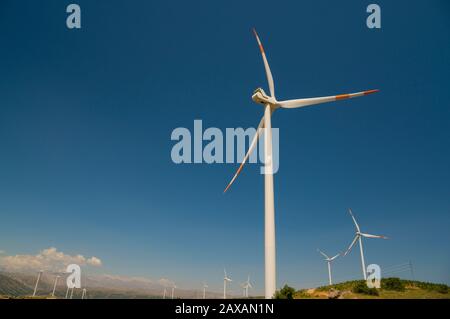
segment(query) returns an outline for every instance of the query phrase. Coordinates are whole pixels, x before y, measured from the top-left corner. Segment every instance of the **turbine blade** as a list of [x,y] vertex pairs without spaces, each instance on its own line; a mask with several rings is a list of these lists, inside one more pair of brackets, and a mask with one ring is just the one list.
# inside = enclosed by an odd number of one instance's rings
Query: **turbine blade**
[[330,261],[332,261],[338,257],[339,255],[340,257],[340,253],[338,253],[338,254],[331,258]]
[[255,29],[253,27],[253,32],[255,36],[259,46],[263,60],[267,78],[269,87],[270,93],[273,98],[275,98],[275,93],[273,77],[269,66],[265,52],[263,46]]
[[224,191],[224,194],[229,189],[241,172],[250,155],[254,149],[261,134],[262,130],[264,126],[264,115],[257,128],[255,135],[243,160],[235,174],[227,186]]
[[388,239],[388,237],[380,235],[374,235],[365,233],[361,233],[361,236],[368,238],[375,238]]
[[351,209],[349,209],[349,212],[353,220],[355,225],[358,232],[360,232],[360,228],[357,222],[356,221],[356,220],[353,214]]
[[323,252],[318,249],[316,250],[321,254],[327,259],[329,259],[329,257]]
[[299,108],[317,104],[319,104],[336,101],[344,99],[359,97],[378,92],[380,90],[369,90],[355,93],[335,95],[331,96],[319,97],[309,98],[297,99],[282,101],[278,101],[278,105],[283,108]]
[[345,253],[344,254],[345,257],[351,249],[353,247],[357,240],[359,236],[357,235],[356,235],[352,242]]

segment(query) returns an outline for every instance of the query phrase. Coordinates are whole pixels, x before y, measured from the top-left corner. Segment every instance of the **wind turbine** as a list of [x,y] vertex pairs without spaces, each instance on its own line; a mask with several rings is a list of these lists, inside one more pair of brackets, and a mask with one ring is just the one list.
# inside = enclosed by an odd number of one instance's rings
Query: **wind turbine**
[[58,280],[60,277],[61,276],[57,275],[54,282],[54,285],[52,293],[52,297],[56,296],[55,295],[55,292]]
[[174,299],[174,290],[177,288],[175,284],[172,286],[171,299]]
[[66,292],[65,299],[69,299],[68,298],[69,289],[70,289],[68,285]]
[[168,289],[164,288],[164,292],[163,299],[166,299],[166,296],[167,290]]
[[248,298],[248,292],[249,288],[253,288],[250,282],[250,276],[248,276],[248,278],[246,282],[244,282],[242,286],[244,290],[244,297]]
[[257,103],[264,105],[264,115],[258,126],[257,131],[243,160],[237,171],[224,191],[227,191],[241,172],[243,167],[257,143],[260,135],[260,131],[264,128],[264,154],[265,176],[264,180],[265,188],[265,298],[268,299],[272,298],[276,289],[276,260],[275,237],[275,223],[274,200],[272,149],[272,141],[271,116],[274,111],[279,108],[289,109],[306,107],[306,106],[364,96],[373,93],[378,92],[378,90],[371,90],[354,93],[329,96],[278,101],[275,96],[275,89],[273,77],[261,42],[254,28],[253,31],[258,43],[261,53],[269,86],[270,95],[267,95],[262,88],[256,89],[252,96],[252,100]]
[[344,252],[344,256],[346,256],[354,245],[355,245],[356,241],[359,241],[362,268],[364,280],[367,280],[367,276],[365,264],[363,248],[362,241],[362,237],[369,238],[375,238],[388,239],[387,237],[379,235],[373,235],[365,233],[362,233],[358,224],[353,214],[351,209],[349,209],[349,212],[352,218],[356,228],[356,231],[355,236],[352,242],[345,253]]
[[206,295],[206,288],[208,288],[208,285],[205,283],[203,283],[203,299],[205,299]]
[[224,299],[226,299],[226,294],[227,282],[232,282],[232,280],[228,277],[225,268],[224,271]]
[[85,299],[86,295],[86,288],[83,288],[82,293],[81,299]]
[[40,280],[41,276],[43,272],[43,270],[40,270],[38,273],[38,275],[34,290],[33,295],[33,297],[35,297],[37,292],[38,284]]
[[323,252],[318,249],[318,252],[324,256],[325,257],[325,261],[327,261],[328,266],[329,284],[330,285],[332,285],[331,266],[331,262],[337,258],[340,254],[335,255],[335,256],[330,258],[329,256],[328,256]]

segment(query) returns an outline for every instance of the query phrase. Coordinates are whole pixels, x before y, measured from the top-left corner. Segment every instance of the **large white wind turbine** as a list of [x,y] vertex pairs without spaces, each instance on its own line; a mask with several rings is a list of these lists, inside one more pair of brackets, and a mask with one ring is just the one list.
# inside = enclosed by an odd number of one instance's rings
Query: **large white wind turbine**
[[253,288],[250,282],[250,277],[249,275],[247,281],[242,284],[243,290],[244,288],[243,295],[244,297],[248,298],[248,292],[249,288]]
[[264,128],[264,141],[265,189],[265,298],[272,298],[276,289],[276,260],[275,237],[275,223],[274,200],[273,175],[271,115],[276,109],[281,108],[289,109],[306,107],[306,106],[364,96],[379,91],[375,90],[364,91],[356,93],[344,94],[329,96],[278,101],[275,96],[275,91],[273,77],[261,42],[255,30],[253,30],[261,52],[268,82],[269,85],[270,95],[266,94],[263,89],[259,88],[254,91],[252,98],[254,102],[264,105],[264,115],[258,126],[257,131],[243,160],[237,171],[224,191],[225,193],[236,179],[257,143],[262,128]]
[[203,283],[203,299],[205,299],[206,295],[206,288],[208,288],[208,285],[205,283]]
[[359,242],[360,249],[362,268],[364,280],[368,279],[367,278],[367,274],[365,264],[363,248],[362,241],[362,237],[369,238],[376,238],[387,239],[387,237],[379,235],[373,235],[365,233],[362,233],[358,224],[353,214],[351,209],[349,209],[349,212],[352,218],[356,228],[356,231],[355,236],[352,242],[345,253],[344,252],[344,256],[348,254],[348,253],[358,240]]
[[226,294],[227,282],[232,282],[232,280],[228,277],[225,268],[224,270],[224,293],[223,298],[226,299]]
[[43,270],[40,270],[38,273],[38,275],[35,286],[33,293],[33,297],[35,297],[37,292],[38,285],[42,274],[43,272]]
[[328,256],[323,252],[318,249],[318,252],[324,256],[325,257],[325,261],[327,261],[328,266],[329,284],[330,285],[332,285],[331,265],[331,262],[337,258],[340,254],[335,255],[335,256],[330,258],[329,256]]

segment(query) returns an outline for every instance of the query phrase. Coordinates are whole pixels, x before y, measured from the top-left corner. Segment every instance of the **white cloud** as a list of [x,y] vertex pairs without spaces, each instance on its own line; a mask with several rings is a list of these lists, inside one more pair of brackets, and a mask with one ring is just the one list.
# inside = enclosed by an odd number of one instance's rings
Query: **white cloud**
[[53,247],[51,247],[41,251],[36,255],[22,255],[6,256],[0,257],[0,266],[6,270],[11,271],[24,271],[33,270],[31,271],[42,270],[64,272],[68,264],[77,264],[81,266],[87,265],[100,267],[102,264],[101,260],[95,256],[87,258],[82,255],[69,255],[62,252]]
[[87,260],[87,264],[94,266],[102,266],[102,261],[98,258],[94,256],[88,259]]

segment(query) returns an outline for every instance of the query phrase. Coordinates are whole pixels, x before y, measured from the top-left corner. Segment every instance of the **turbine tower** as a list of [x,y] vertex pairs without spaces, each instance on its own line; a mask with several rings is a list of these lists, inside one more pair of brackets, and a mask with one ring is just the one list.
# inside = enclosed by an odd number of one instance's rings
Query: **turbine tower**
[[163,300],[164,299],[166,299],[167,288],[164,288]]
[[33,297],[35,297],[37,292],[38,284],[40,280],[41,276],[43,272],[43,270],[40,270],[38,273],[38,275],[35,286],[33,294]]
[[355,236],[352,242],[345,253],[344,252],[344,256],[346,256],[354,245],[355,245],[356,241],[359,241],[361,260],[363,275],[364,280],[367,280],[367,274],[365,264],[363,248],[362,241],[362,237],[369,238],[375,238],[388,239],[387,237],[380,235],[373,235],[365,233],[362,233],[358,224],[353,214],[351,209],[349,209],[349,212],[352,218],[356,228],[356,231]]
[[174,299],[174,292],[176,288],[177,288],[175,284],[172,286],[171,297],[171,299]]
[[331,96],[298,99],[279,101],[276,99],[274,81],[266,56],[263,46],[255,30],[253,29],[254,34],[260,49],[264,65],[269,86],[270,95],[266,94],[263,89],[259,88],[255,90],[252,96],[252,101],[264,105],[264,115],[258,126],[257,131],[243,160],[237,171],[223,192],[228,190],[241,172],[244,165],[257,143],[262,129],[264,128],[264,156],[265,176],[264,180],[265,196],[265,261],[265,298],[269,299],[273,297],[276,289],[276,259],[275,236],[274,188],[273,183],[272,144],[272,135],[271,116],[274,111],[279,108],[289,109],[306,107],[306,106],[364,96],[379,91],[377,90],[370,90],[356,93],[335,95]]
[[232,282],[232,280],[228,277],[225,268],[224,270],[224,294],[223,298],[226,299],[226,294],[227,282]]
[[249,297],[248,292],[249,288],[253,288],[250,282],[250,277],[249,275],[247,281],[242,284],[243,290],[244,288],[243,295],[243,296],[247,298]]
[[337,258],[340,254],[335,255],[335,256],[330,258],[329,256],[328,256],[323,252],[318,249],[317,249],[319,253],[323,255],[325,257],[325,261],[327,261],[328,267],[329,285],[332,285],[331,265],[331,262]]
[[206,295],[206,288],[208,288],[208,285],[205,283],[203,283],[203,299],[205,299]]
[[85,299],[86,297],[86,288],[83,288],[82,293],[81,299]]
[[58,274],[55,279],[52,293],[52,297],[56,296],[55,295],[55,292],[58,280],[60,277]]

